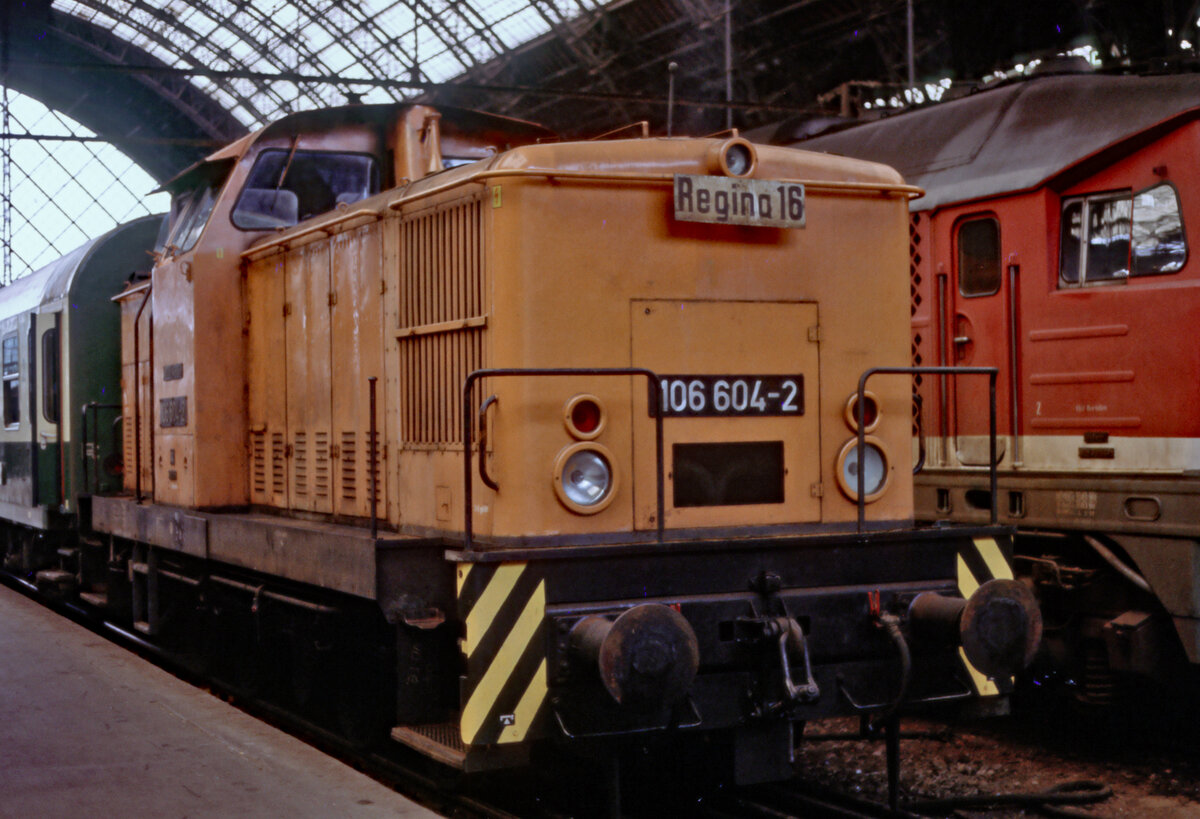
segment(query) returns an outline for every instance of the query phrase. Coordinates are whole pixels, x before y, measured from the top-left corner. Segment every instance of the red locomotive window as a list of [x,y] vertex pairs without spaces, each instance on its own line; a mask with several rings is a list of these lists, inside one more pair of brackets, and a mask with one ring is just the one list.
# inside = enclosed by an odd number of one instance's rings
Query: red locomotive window
[[349,204],[378,192],[380,187],[379,174],[375,160],[368,155],[325,152],[270,149],[262,152],[257,159],[232,213],[233,225],[245,230],[258,230],[290,226],[300,221],[331,210],[340,204]]
[[970,219],[959,224],[957,232],[959,289],[961,294],[968,297],[990,295],[999,292],[1001,277],[1000,229],[998,221],[992,217]]
[[1133,198],[1132,257],[1131,275],[1137,276],[1177,272],[1183,267],[1188,254],[1177,190],[1172,185],[1164,183],[1135,194]]
[[1107,193],[1067,200],[1063,204],[1060,239],[1060,286],[1074,286],[1126,280],[1128,277],[1172,273],[1181,269],[1186,259],[1187,251],[1177,192],[1171,185],[1164,183],[1137,193]]

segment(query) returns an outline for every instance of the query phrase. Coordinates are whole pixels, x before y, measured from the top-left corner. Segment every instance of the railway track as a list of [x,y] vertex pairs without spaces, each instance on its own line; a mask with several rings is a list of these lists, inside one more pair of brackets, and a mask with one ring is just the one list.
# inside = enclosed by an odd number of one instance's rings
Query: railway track
[[[564,789],[575,798],[571,805],[564,804],[560,794],[541,790],[535,779],[509,774],[506,779],[478,782],[460,779],[457,773],[399,745],[384,745],[381,750],[366,750],[315,719],[214,676],[118,624],[104,620],[89,605],[50,597],[22,578],[3,573],[0,580],[55,611],[126,648],[192,685],[203,688],[250,714],[292,734],[432,810],[457,819],[562,819],[585,816],[636,819],[669,815],[701,817],[705,819],[823,819],[908,819],[919,816],[947,815],[960,808],[986,809],[987,799],[974,803],[928,803],[918,806],[920,813],[903,807],[897,810],[824,784],[795,780],[782,784],[719,791],[699,797],[683,797],[672,803],[662,799],[630,806],[628,797],[620,811],[605,803],[603,788],[590,791],[576,787]],[[1031,793],[1022,799],[996,798],[989,803],[1001,806],[1030,806],[1052,800]],[[907,739],[924,739],[945,743],[950,733],[944,730],[902,734]],[[1076,803],[1105,798],[1095,787],[1076,791]],[[850,732],[810,738],[825,741],[856,741],[862,738]],[[583,767],[575,772],[580,776],[596,772]]]
[[775,785],[752,790],[752,795],[724,797],[715,804],[704,806],[701,816],[705,819],[918,819],[919,815],[902,809],[894,810],[884,805],[803,782]]

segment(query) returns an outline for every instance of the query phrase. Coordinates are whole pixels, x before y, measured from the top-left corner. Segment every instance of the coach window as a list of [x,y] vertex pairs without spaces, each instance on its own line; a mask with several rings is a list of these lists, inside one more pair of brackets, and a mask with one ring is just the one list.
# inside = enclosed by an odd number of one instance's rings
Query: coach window
[[11,334],[3,338],[0,344],[0,361],[2,361],[3,405],[4,423],[6,427],[17,427],[20,421],[19,398],[19,349],[18,338],[16,334]]
[[43,333],[41,354],[42,360],[42,407],[45,420],[56,425],[60,420],[59,399],[60,384],[59,369],[59,337],[57,328],[52,328]]
[[959,224],[957,234],[959,291],[965,297],[992,295],[999,291],[1001,279],[1000,232],[998,221],[992,217],[970,219]]
[[258,230],[291,226],[300,221],[331,210],[340,205],[348,205],[378,192],[380,188],[379,170],[375,161],[370,155],[325,152],[267,149],[259,155],[231,215],[234,225],[245,230]]
[[1174,273],[1182,269],[1187,257],[1186,241],[1177,191],[1171,184],[1163,183],[1136,193],[1109,193],[1070,199],[1064,202],[1060,238],[1060,286],[1073,286],[1126,280],[1131,277]]

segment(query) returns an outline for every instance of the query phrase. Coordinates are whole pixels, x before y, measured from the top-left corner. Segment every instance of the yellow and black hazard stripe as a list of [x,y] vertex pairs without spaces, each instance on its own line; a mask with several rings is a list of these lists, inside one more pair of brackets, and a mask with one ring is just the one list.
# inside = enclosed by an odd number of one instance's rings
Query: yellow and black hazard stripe
[[[957,557],[957,586],[963,599],[968,599],[986,582],[993,579],[1014,579],[1011,563],[1000,541],[990,537],[979,537],[960,545]],[[996,683],[973,666],[968,660],[961,646],[958,653],[969,674],[976,693],[981,696],[997,695],[1001,692]]]
[[546,585],[544,577],[526,563],[478,564],[462,563],[457,569],[458,609],[465,625],[462,649],[466,659],[467,673],[462,692],[461,737],[466,746],[519,743],[528,737],[540,717],[548,692],[545,628]]

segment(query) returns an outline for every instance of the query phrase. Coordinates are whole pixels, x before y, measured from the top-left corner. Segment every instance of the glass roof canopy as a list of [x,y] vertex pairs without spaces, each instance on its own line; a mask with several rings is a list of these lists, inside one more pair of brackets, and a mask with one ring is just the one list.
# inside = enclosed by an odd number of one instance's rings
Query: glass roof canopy
[[191,82],[220,103],[250,129],[294,111],[346,103],[348,93],[360,94],[362,102],[384,102],[414,96],[417,92],[354,85],[351,78],[364,78],[444,82],[505,54],[578,15],[604,6],[604,0],[348,0],[333,3],[316,0],[259,0],[255,3],[223,0],[53,0],[53,8],[102,27],[172,67],[221,71],[246,70],[271,74],[333,75],[349,80],[338,84],[195,77]]
[[[196,69],[207,72],[253,72],[255,78],[188,77],[189,82],[251,131],[294,111],[345,104],[352,96],[364,102],[388,102],[419,96],[422,88],[355,84],[355,79],[443,83],[505,55],[577,17],[605,6],[605,0],[248,0],[52,0],[51,9],[107,32],[174,69]],[[0,194],[2,209],[0,285],[34,270],[127,219],[167,207],[165,194],[149,195],[156,185],[153,177],[115,148],[72,119],[11,88],[4,91],[6,137],[0,145],[0,159],[9,171]],[[279,75],[337,77],[337,82],[294,82]],[[130,62],[143,63],[146,57],[133,56]]]

